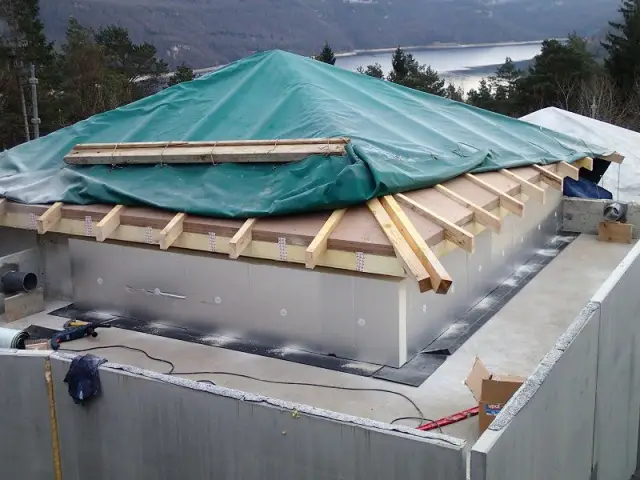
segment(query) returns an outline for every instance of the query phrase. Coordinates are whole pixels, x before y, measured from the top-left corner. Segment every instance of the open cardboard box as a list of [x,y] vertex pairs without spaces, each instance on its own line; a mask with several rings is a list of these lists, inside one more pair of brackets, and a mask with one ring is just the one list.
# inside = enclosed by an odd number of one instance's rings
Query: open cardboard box
[[476,357],[471,371],[467,377],[465,383],[472,393],[479,404],[479,425],[481,434],[485,431],[507,402],[523,383],[525,379],[513,376],[502,376],[491,374],[480,359]]

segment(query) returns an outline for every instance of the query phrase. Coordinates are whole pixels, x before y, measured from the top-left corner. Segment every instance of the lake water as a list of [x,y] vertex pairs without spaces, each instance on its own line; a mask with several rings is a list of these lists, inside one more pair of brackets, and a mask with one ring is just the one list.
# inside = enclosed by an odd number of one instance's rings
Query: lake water
[[[445,78],[466,91],[476,87],[482,78],[493,74],[498,66],[504,63],[506,57],[510,57],[514,62],[524,62],[532,59],[541,51],[541,42],[525,42],[519,43],[488,45],[445,46],[411,49],[407,49],[419,63],[429,65]],[[346,69],[355,70],[360,66],[366,67],[377,62],[381,65],[386,75],[391,69],[391,60],[392,52],[359,52],[353,55],[337,57],[336,65]]]

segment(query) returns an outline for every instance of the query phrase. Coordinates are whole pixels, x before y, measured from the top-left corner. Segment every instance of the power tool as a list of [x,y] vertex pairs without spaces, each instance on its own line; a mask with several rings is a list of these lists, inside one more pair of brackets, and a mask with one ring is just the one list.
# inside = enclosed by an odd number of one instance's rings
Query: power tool
[[56,334],[51,338],[50,343],[52,349],[57,350],[60,346],[61,343],[83,338],[86,336],[97,337],[98,333],[96,331],[97,328],[111,328],[111,325],[100,323],[95,323],[77,320],[70,320],[64,324],[64,330]]

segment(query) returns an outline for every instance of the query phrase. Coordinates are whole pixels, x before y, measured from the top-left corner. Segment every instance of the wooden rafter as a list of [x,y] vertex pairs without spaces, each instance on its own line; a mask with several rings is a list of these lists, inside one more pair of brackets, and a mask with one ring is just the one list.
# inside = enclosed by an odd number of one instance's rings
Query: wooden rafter
[[524,216],[524,204],[510,195],[507,194],[487,183],[475,175],[469,174],[465,174],[465,178],[469,180],[476,185],[490,192],[495,195],[497,195],[500,200],[500,205],[504,208],[521,217]]
[[252,229],[257,220],[256,218],[251,218],[246,220],[242,226],[232,238],[230,242],[230,250],[229,257],[233,259],[238,258],[247,247],[248,247],[252,240]]
[[[437,293],[447,293],[453,281],[436,256],[426,244],[424,240],[395,199],[389,195],[378,199],[374,199],[368,202],[368,206],[376,219],[389,238],[395,248],[401,248],[398,254],[404,259],[417,259],[422,268],[417,271],[422,274],[424,269],[430,278],[430,286]],[[421,277],[419,281],[420,291],[427,291],[426,278]],[[398,232],[405,242],[400,242],[396,237]],[[408,265],[415,276],[414,266]],[[405,250],[408,244],[409,251]],[[413,253],[412,257],[409,252]]]
[[415,201],[403,194],[396,194],[395,197],[397,201],[444,229],[446,239],[454,243],[469,253],[473,253],[475,247],[474,236],[462,228],[439,215],[423,205]]
[[0,198],[0,216],[4,214],[6,210],[7,201],[3,198]]
[[56,202],[50,207],[39,217],[37,219],[36,224],[38,233],[43,234],[49,231],[59,222],[62,217],[62,210],[63,202]]
[[322,255],[327,251],[328,245],[328,238],[338,225],[348,209],[338,209],[333,212],[324,224],[323,226],[306,250],[306,256],[305,267],[311,269],[315,268],[321,255]]
[[606,156],[598,157],[600,158],[607,161],[615,163],[622,163],[624,159],[624,156],[616,152],[613,152],[615,153]]
[[575,180],[579,180],[579,168],[576,167],[566,162],[562,161],[562,162],[557,163],[557,172],[558,176],[563,177],[569,177]]
[[501,229],[501,219],[487,210],[477,205],[442,185],[436,185],[434,188],[439,192],[456,202],[460,205],[471,210],[474,214],[475,221],[485,226],[490,230],[496,233],[499,233]]
[[96,240],[99,242],[103,242],[117,229],[120,224],[121,213],[124,207],[121,205],[116,205],[96,226],[95,230]]
[[506,177],[516,182],[520,183],[522,192],[531,198],[541,203],[545,204],[545,190],[525,179],[510,171],[506,169],[503,169],[499,172]]
[[562,191],[563,187],[563,178],[543,167],[538,165],[532,165],[533,168],[540,173],[541,177],[541,181],[547,184],[551,187],[556,189]]
[[581,159],[580,159],[573,163],[576,167],[583,168],[584,168],[591,171],[593,170],[593,158],[589,157],[585,157]]
[[183,213],[177,213],[173,218],[167,225],[159,234],[159,245],[162,250],[167,250],[178,238],[182,234],[183,230],[183,226],[186,215]]

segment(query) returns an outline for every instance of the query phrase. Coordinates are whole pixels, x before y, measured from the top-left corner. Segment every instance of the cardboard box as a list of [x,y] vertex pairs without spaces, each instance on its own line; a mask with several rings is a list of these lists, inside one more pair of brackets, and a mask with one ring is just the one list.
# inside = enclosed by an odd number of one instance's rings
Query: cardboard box
[[500,376],[491,374],[480,359],[476,357],[471,371],[465,381],[465,383],[472,393],[479,404],[479,419],[480,433],[484,432],[508,401],[524,382],[524,378],[512,376]]

